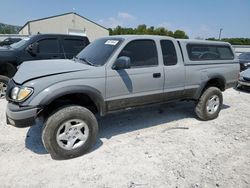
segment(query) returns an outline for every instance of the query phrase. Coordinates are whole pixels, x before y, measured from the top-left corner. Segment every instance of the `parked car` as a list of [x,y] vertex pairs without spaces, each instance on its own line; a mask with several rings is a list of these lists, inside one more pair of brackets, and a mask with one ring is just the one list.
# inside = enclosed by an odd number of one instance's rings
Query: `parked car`
[[[196,102],[195,112],[201,120],[212,120],[218,116],[223,102],[222,91],[235,86],[238,80],[239,63],[229,43],[193,40],[177,40],[170,37],[156,36],[133,36],[113,36],[99,39],[89,45],[72,60],[47,60],[35,62],[26,62],[21,65],[17,73],[9,83],[6,97],[9,102],[6,111],[7,123],[17,127],[32,126],[37,118],[45,119],[42,135],[43,144],[53,158],[67,159],[82,155],[88,151],[95,142],[98,131],[98,125],[95,115],[99,114],[103,116],[109,113],[135,107],[181,100],[192,100]],[[200,46],[207,46],[207,55],[193,56],[193,52]],[[218,52],[218,56],[208,55]]]
[[240,71],[243,71],[249,68],[250,66],[250,52],[245,52],[239,55],[240,68]]
[[241,89],[247,88],[245,89],[250,89],[250,68],[249,68],[244,71],[240,73],[240,77],[238,83],[238,88],[243,88]]
[[0,42],[0,46],[8,46],[15,43],[19,42],[19,41],[23,39],[21,38],[6,38],[6,39]]
[[39,34],[24,39],[20,41],[5,48],[0,48],[0,98],[5,97],[6,86],[8,82],[9,78],[13,77],[17,70],[17,68],[22,62],[26,61],[48,59],[72,59],[76,55],[84,48],[90,43],[87,37],[77,36],[71,35],[49,34]]

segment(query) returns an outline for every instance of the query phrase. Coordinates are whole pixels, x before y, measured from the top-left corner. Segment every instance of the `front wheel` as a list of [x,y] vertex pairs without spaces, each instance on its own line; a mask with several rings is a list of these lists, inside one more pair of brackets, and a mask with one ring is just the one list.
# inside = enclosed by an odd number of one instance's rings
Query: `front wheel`
[[77,157],[82,155],[86,153],[91,147],[95,143],[98,131],[98,124],[94,114],[87,109],[83,107],[79,106],[69,106],[61,109],[57,111],[49,117],[44,126],[42,134],[42,139],[44,146],[54,159],[68,159]]
[[217,118],[221,109],[223,102],[222,92],[218,88],[214,87],[210,87],[206,89],[200,98],[196,106],[195,110],[196,114],[200,119],[205,121],[210,120]]

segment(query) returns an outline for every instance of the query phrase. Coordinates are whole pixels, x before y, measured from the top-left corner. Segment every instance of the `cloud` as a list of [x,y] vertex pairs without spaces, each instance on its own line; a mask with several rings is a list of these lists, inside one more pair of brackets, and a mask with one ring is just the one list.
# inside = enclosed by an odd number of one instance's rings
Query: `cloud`
[[191,38],[197,38],[204,39],[212,37],[218,37],[219,28],[218,31],[215,29],[210,27],[209,25],[205,24],[198,25],[197,27],[185,26],[173,24],[165,21],[159,24],[158,23],[158,27],[164,27],[169,30],[173,31],[173,32],[177,30],[182,30]]
[[116,18],[112,17],[110,17],[106,19],[101,19],[97,22],[100,24],[108,28],[114,28],[118,26],[118,25],[122,26],[124,24]]
[[173,26],[171,23],[165,22],[163,22],[159,24],[158,27],[163,27],[167,29],[172,30]]
[[114,28],[118,26],[119,24],[119,26],[123,26],[128,25],[136,21],[137,18],[134,16],[126,12],[118,12],[116,16],[115,17],[111,17],[103,19],[101,19],[97,22],[100,24],[108,28]]
[[216,29],[212,28],[209,26],[205,24],[201,24],[203,25],[197,26],[199,27],[195,29],[195,27],[190,34],[192,38],[200,38],[204,39],[212,37],[216,37],[214,38],[218,37],[219,28],[217,32]]
[[118,14],[118,18],[125,20],[135,20],[136,18],[136,17],[126,12],[119,12]]

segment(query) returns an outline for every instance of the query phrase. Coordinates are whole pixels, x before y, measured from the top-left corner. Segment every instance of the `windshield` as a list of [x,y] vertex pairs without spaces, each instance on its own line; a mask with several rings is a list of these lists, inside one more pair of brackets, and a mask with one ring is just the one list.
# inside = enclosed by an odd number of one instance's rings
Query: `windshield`
[[3,42],[9,42],[10,40],[10,38],[6,38]]
[[20,41],[9,46],[12,48],[19,48],[26,44],[30,39],[31,38],[25,38]]
[[119,38],[101,38],[103,39],[99,39],[90,44],[75,57],[78,59],[80,59],[90,64],[97,66],[101,66],[105,64],[112,54],[118,47],[121,43],[123,39]]

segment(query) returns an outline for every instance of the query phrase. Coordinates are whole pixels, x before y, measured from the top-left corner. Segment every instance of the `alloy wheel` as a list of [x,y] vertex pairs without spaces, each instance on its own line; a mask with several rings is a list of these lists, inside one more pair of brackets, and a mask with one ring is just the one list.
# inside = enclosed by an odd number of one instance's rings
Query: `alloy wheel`
[[87,140],[89,136],[89,129],[87,125],[83,120],[77,119],[72,119],[62,124],[58,129],[56,139],[59,146],[63,149],[68,150],[72,150],[81,147]]
[[207,102],[206,108],[208,113],[211,114],[213,114],[219,109],[220,101],[219,97],[216,95],[212,95],[214,96],[211,96]]

